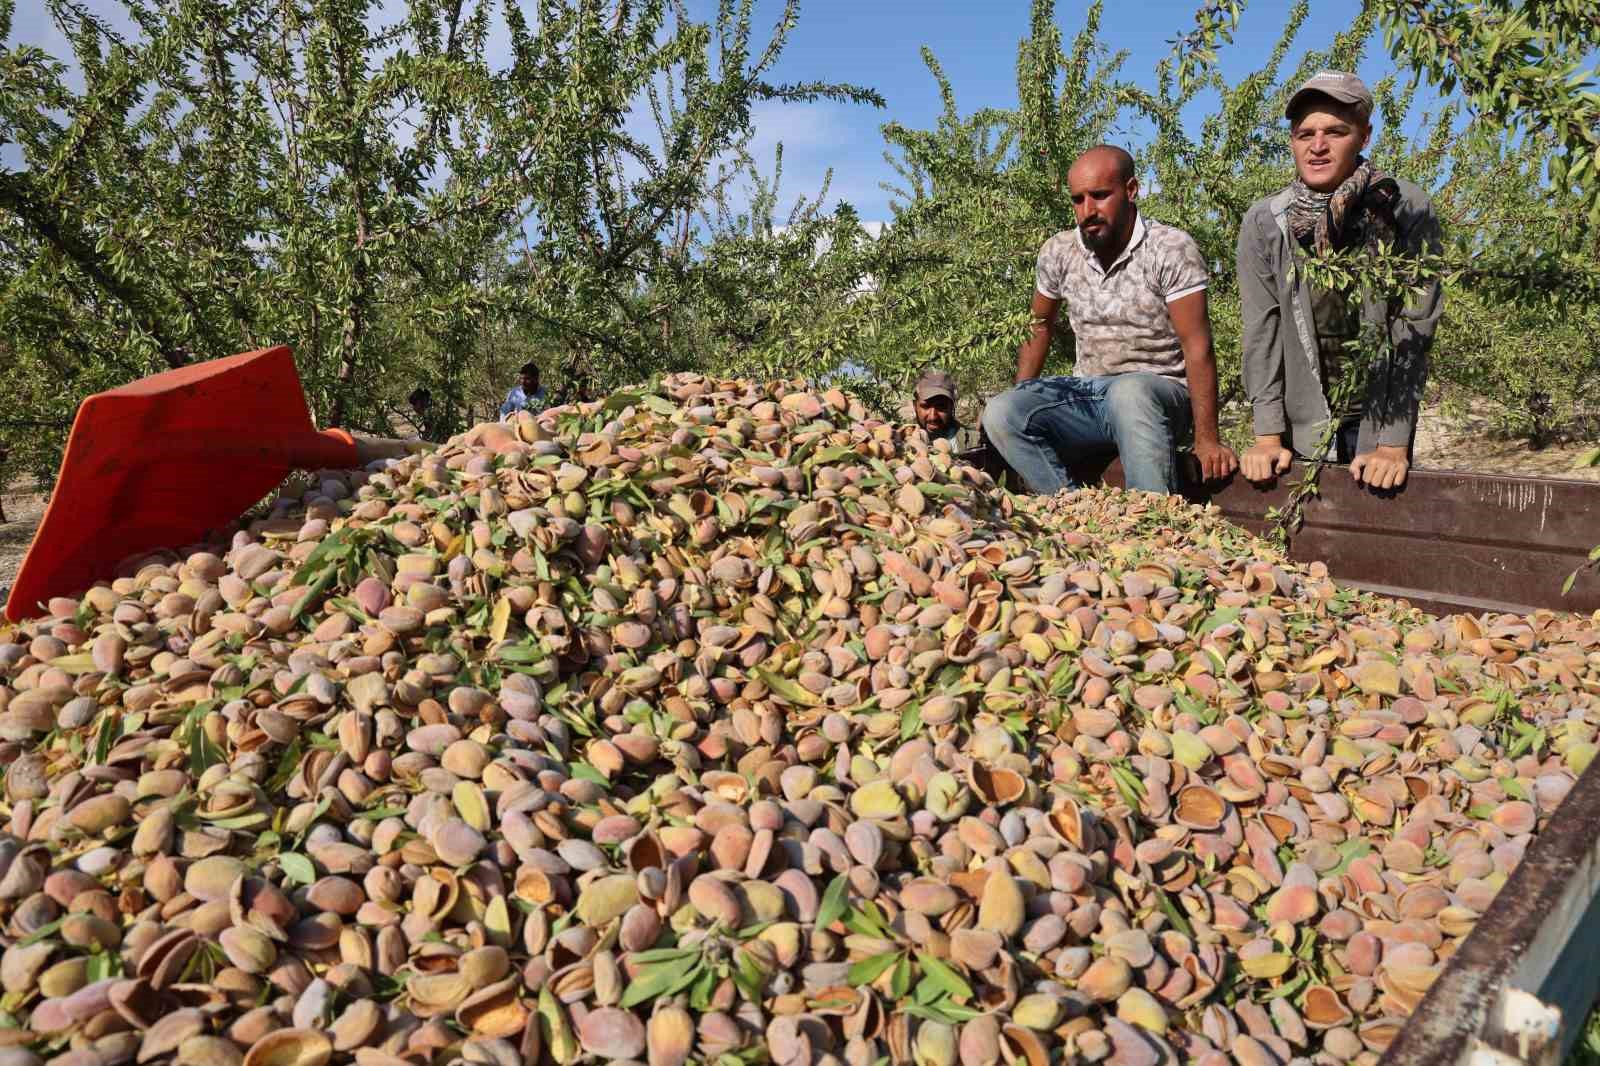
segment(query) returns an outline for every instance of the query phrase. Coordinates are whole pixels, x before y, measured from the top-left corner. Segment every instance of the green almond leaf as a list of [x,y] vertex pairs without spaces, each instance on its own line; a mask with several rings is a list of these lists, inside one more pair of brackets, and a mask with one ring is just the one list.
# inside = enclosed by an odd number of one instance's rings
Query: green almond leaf
[[586,762],[579,760],[570,764],[571,778],[583,780],[608,788],[610,783],[602,773]]
[[301,884],[310,885],[316,881],[316,875],[314,866],[310,859],[302,854],[291,852],[287,852],[278,856],[278,862],[286,877]]
[[121,723],[111,711],[108,709],[102,712],[101,720],[96,739],[94,761],[98,764],[105,764],[110,752],[121,732]]
[[936,1006],[945,1015],[951,1025],[968,1021],[980,1016],[983,1012],[968,1006],[949,1003],[943,1003]]
[[1303,973],[1261,997],[1265,1002],[1295,995],[1309,984],[1312,976],[1308,973]]
[[190,733],[190,769],[192,774],[199,776],[212,766],[224,761],[224,756],[216,744],[211,741],[197,719]]
[[900,735],[902,741],[906,741],[916,736],[922,730],[922,720],[920,714],[920,708],[917,704],[913,703],[902,713]]
[[953,999],[959,1002],[972,998],[974,993],[971,987],[955,969],[941,960],[925,953],[919,952],[917,957],[925,979],[931,981]]
[[903,955],[895,967],[891,979],[891,996],[896,1000],[900,1000],[905,997],[911,986],[912,974],[912,967],[909,959]]
[[698,976],[692,980],[692,987],[690,991],[690,1004],[693,1009],[702,1012],[709,1010],[713,996],[719,981],[716,973],[710,967],[702,967],[698,972]]
[[1156,896],[1163,911],[1176,930],[1185,936],[1192,938],[1194,934],[1191,925],[1173,899],[1164,889],[1156,888]]
[[244,814],[221,819],[209,820],[209,824],[214,827],[230,830],[252,828],[265,822],[268,816],[264,811],[258,810]]
[[350,545],[345,541],[346,534],[343,529],[332,533],[325,537],[300,566],[290,584],[295,585],[302,585],[315,573],[319,570],[325,561],[337,561],[345,557],[350,551]]
[[1355,840],[1339,845],[1338,850],[1342,857],[1340,863],[1326,876],[1338,876],[1346,872],[1352,862],[1369,854],[1372,849],[1370,844],[1363,840]]
[[18,946],[25,947],[36,943],[52,935],[60,928],[64,921],[64,917],[48,923],[18,942]]
[[899,1009],[913,1016],[950,1025],[956,1025],[979,1016],[981,1012],[974,1009],[953,1004],[946,1001],[940,1001],[933,1004],[910,1003],[901,1005]]
[[644,965],[673,961],[699,956],[700,952],[699,947],[664,947],[629,954],[628,958],[637,964]]
[[296,736],[285,750],[265,787],[269,793],[274,793],[284,787],[297,769],[301,758],[304,753],[300,737]]
[[701,961],[698,951],[692,951],[679,958],[661,962],[642,968],[637,977],[628,984],[620,1003],[623,1008],[630,1008],[665,994],[680,982],[687,984],[696,977]]
[[786,702],[805,707],[817,706],[819,698],[797,683],[758,666],[753,672],[768,688]]
[[852,910],[845,920],[846,927],[864,935],[880,939],[893,940],[894,936],[884,915],[870,900],[864,900],[859,907]]
[[751,1002],[761,1002],[766,979],[759,967],[745,954],[739,953],[735,958],[733,978],[735,984]]
[[635,390],[623,390],[612,394],[603,404],[603,412],[615,412],[644,401],[645,394]]
[[646,394],[642,397],[642,401],[652,412],[669,417],[677,416],[679,410],[678,406],[670,400],[655,394]]
[[853,987],[869,984],[891,968],[902,956],[897,952],[890,952],[870,957],[852,965],[847,974],[847,983]]
[[291,619],[298,622],[312,604],[327,588],[332,582],[336,576],[335,570],[330,567],[320,573],[296,602],[291,609]]
[[823,894],[815,920],[816,929],[825,929],[829,927],[844,914],[847,906],[848,879],[846,875],[840,874],[832,880]]

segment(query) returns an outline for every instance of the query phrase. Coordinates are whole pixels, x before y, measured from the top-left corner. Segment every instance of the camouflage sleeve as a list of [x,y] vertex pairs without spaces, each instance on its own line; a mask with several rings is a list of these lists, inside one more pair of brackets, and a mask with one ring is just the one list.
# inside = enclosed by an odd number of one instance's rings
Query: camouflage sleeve
[[1063,299],[1061,290],[1062,270],[1061,256],[1056,238],[1052,236],[1041,248],[1036,261],[1036,289],[1039,294],[1051,299]]
[[1208,284],[1208,270],[1198,245],[1189,234],[1173,229],[1175,238],[1160,261],[1159,274],[1163,297],[1168,303],[1206,288]]

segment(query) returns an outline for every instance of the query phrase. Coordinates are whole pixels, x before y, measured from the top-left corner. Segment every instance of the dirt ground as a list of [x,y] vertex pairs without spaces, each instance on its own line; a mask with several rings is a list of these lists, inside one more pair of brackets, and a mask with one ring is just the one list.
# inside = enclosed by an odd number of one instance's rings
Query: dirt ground
[[32,481],[17,481],[0,491],[0,510],[4,513],[5,521],[0,523],[0,604],[4,603],[15,575],[36,528],[43,517],[45,498],[34,491]]
[[1447,418],[1435,407],[1425,407],[1419,426],[1415,452],[1416,466],[1423,468],[1589,480],[1600,480],[1600,467],[1577,468],[1578,460],[1594,447],[1594,442],[1580,438],[1555,443],[1534,451],[1525,439],[1507,439],[1495,434],[1487,411],[1475,404],[1466,414],[1455,418]]
[[[1474,413],[1458,419],[1447,419],[1437,410],[1424,413],[1415,451],[1417,466],[1427,468],[1600,480],[1600,467],[1575,469],[1577,461],[1594,445],[1580,440],[1554,444],[1535,452],[1523,439],[1500,439],[1490,431],[1488,417]],[[0,523],[0,604],[4,603],[18,567],[44,511],[45,498],[36,492],[31,481],[16,481],[0,492],[0,506],[6,519]]]

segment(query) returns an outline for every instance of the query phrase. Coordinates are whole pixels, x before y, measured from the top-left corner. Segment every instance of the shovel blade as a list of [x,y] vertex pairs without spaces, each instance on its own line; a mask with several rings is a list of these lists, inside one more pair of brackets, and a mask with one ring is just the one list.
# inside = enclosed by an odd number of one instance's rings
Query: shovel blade
[[114,575],[121,561],[157,549],[182,547],[231,522],[273,490],[309,453],[320,458],[337,458],[336,445],[316,446],[325,436],[316,433],[289,347],[277,346],[175,369],[88,397],[79,408],[67,443],[56,487],[6,604],[6,617],[14,622],[37,614],[51,597],[70,595]]

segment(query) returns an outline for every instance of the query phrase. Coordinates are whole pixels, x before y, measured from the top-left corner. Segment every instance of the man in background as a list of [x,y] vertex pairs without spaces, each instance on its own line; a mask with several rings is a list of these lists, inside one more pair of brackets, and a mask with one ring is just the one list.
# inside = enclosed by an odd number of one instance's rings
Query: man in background
[[961,425],[956,413],[957,392],[954,380],[945,372],[935,370],[924,373],[916,382],[913,393],[913,405],[916,422],[932,438],[949,440],[954,451],[959,452],[969,451],[978,447],[980,443],[977,432]]
[[434,410],[430,389],[419,386],[408,397],[408,403],[412,411],[411,420],[415,431],[407,439],[433,441],[442,440],[440,429],[433,418]]
[[546,407],[546,394],[541,386],[539,367],[532,361],[521,366],[519,384],[509,392],[499,411],[499,417],[502,421],[509,418],[519,411],[526,410],[533,414],[541,412]]

